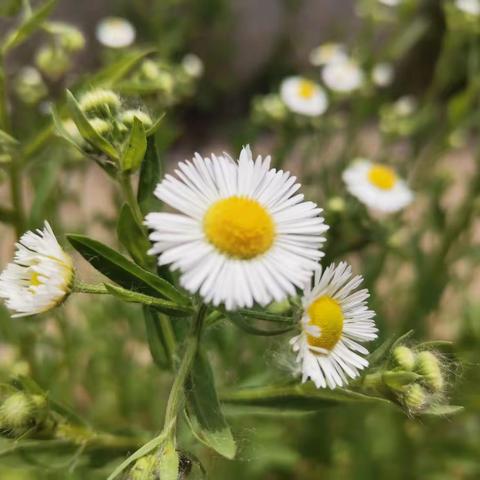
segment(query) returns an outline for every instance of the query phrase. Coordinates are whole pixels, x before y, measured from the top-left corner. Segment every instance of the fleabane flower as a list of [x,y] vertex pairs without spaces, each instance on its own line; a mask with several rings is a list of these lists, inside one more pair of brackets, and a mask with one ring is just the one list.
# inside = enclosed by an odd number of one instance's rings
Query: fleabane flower
[[467,14],[475,16],[480,16],[480,0],[456,0],[455,5],[458,9]]
[[150,235],[153,246],[149,253],[158,256],[159,265],[171,264],[171,268],[181,272],[180,283],[188,292],[201,294],[205,301],[217,305],[224,303],[228,310],[251,306],[256,302],[263,306],[274,300],[280,301],[295,293],[295,287],[302,287],[311,276],[323,254],[319,249],[325,241],[323,235],[328,228],[320,214],[322,210],[314,203],[304,201],[304,196],[298,192],[300,186],[289,172],[270,169],[270,157],[263,158],[258,156],[254,162],[250,147],[244,147],[237,163],[228,154],[203,158],[197,153],[192,161],[181,162],[175,172],[177,177],[167,175],[154,191],[157,197],[181,213],[149,213],[145,223],[152,231]]
[[328,64],[346,60],[348,58],[346,49],[345,45],[338,43],[332,43],[323,44],[315,48],[310,52],[309,59],[311,64],[315,66],[322,66]]
[[413,198],[413,194],[407,185],[405,181],[398,176],[394,169],[386,165],[378,163],[374,163],[366,159],[357,159],[352,165],[343,172],[343,179],[349,192],[357,198],[368,207],[375,210],[388,213],[399,211],[412,202]]
[[313,283],[306,286],[302,300],[303,314],[300,323],[301,333],[290,340],[293,349],[296,353],[302,376],[302,383],[311,378],[317,388],[328,388],[332,389],[348,384],[348,379],[355,379],[361,370],[368,366],[368,362],[364,357],[369,351],[360,344],[377,338],[377,329],[373,320],[375,313],[367,308],[366,299],[370,296],[366,289],[356,290],[364,279],[359,275],[352,277],[352,269],[345,261],[337,265],[332,264],[323,271],[321,267],[316,271]]
[[14,312],[13,317],[27,316],[44,312],[53,308],[60,304],[70,292],[74,277],[74,269],[71,257],[65,253],[59,244],[49,224],[45,222],[43,230],[31,231],[24,234],[16,245],[16,250],[13,262],[9,264],[0,275],[0,297],[6,301],[6,306]]
[[338,61],[325,65],[321,73],[322,79],[326,86],[333,91],[343,93],[348,93],[358,89],[363,85],[364,75],[362,70],[355,60],[348,58],[342,61]]
[[316,83],[308,79],[298,76],[294,76],[284,79],[280,88],[280,95],[282,100],[289,109],[294,112],[299,114],[313,117],[321,115],[325,112],[328,106],[328,102],[327,97],[323,89]]
[[107,17],[100,21],[96,28],[96,38],[104,46],[112,48],[124,48],[130,46],[135,41],[136,33],[135,29],[129,21],[120,17]]

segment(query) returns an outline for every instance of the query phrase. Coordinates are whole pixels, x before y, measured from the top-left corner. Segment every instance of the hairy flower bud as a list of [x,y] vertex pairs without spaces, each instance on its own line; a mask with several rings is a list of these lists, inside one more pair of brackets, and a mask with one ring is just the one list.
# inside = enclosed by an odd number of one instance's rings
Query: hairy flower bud
[[417,412],[421,410],[425,406],[427,402],[427,393],[421,385],[417,384],[414,384],[409,386],[406,390],[404,397],[404,401],[405,405],[409,411],[413,412]]
[[71,63],[69,58],[65,50],[60,48],[55,48],[48,45],[41,48],[37,53],[35,57],[35,62],[38,68],[48,77],[53,80],[57,80],[65,74],[69,70]]
[[441,363],[436,355],[429,351],[425,351],[418,353],[415,368],[424,378],[426,386],[434,392],[440,392],[444,386],[444,379],[442,374]]
[[83,112],[87,114],[91,113],[115,111],[121,106],[121,99],[116,93],[111,90],[103,89],[96,89],[87,92],[82,95],[79,101],[79,105]]
[[93,118],[89,120],[90,124],[97,133],[101,135],[104,135],[108,133],[112,130],[112,124],[100,118]]
[[393,354],[393,358],[396,364],[397,365],[405,370],[409,370],[410,371],[414,369],[415,363],[415,355],[413,351],[409,348],[404,346],[399,346],[394,349]]
[[121,113],[119,117],[120,121],[129,126],[133,125],[134,119],[135,117],[146,127],[150,127],[153,123],[151,117],[146,113],[141,110],[137,109],[130,109],[132,110],[127,110]]
[[7,435],[15,437],[19,436],[40,423],[45,417],[45,413],[46,401],[44,397],[39,395],[29,395],[23,392],[16,392],[5,399],[0,408],[0,428]]

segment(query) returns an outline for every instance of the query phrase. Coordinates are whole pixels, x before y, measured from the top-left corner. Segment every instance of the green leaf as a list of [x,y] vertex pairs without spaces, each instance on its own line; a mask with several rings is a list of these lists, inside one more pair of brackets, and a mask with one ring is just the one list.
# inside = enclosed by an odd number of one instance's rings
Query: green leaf
[[111,280],[127,289],[154,296],[161,295],[181,305],[188,305],[190,301],[179,291],[172,285],[158,276],[140,267],[109,247],[97,241],[82,235],[70,234],[66,236],[72,245],[91,265]]
[[162,447],[159,459],[158,467],[158,471],[159,477],[163,480],[178,480],[180,459],[178,454],[172,441],[168,440]]
[[147,150],[141,166],[138,190],[138,202],[143,213],[146,214],[151,211],[160,210],[160,201],[155,197],[153,192],[163,173],[162,166],[159,157],[157,149],[155,136],[150,136],[147,141]]
[[146,267],[154,263],[154,258],[146,253],[150,247],[150,243],[143,228],[139,226],[134,217],[132,210],[128,204],[124,204],[120,212],[117,228],[117,234],[120,241],[127,250],[135,262],[139,265]]
[[127,142],[121,157],[120,164],[122,172],[127,172],[131,173],[136,171],[140,166],[145,155],[147,144],[146,133],[142,122],[136,117],[134,119],[132,128]]
[[454,415],[460,413],[464,410],[464,406],[452,405],[433,405],[422,411],[422,415],[441,416],[447,416]]
[[152,307],[161,312],[171,316],[177,316],[184,317],[193,314],[193,309],[189,307],[178,305],[172,302],[125,289],[124,288],[108,284],[104,284],[109,293],[121,299],[126,302],[133,303],[138,303]]
[[67,103],[71,116],[83,138],[114,161],[119,161],[119,156],[117,151],[111,143],[109,142],[102,136],[96,132],[81,109],[77,101],[71,92],[67,89]]
[[12,146],[18,145],[19,142],[13,137],[6,132],[2,130],[0,130],[0,144]]
[[236,452],[236,445],[228,425],[222,413],[215,386],[214,381],[213,373],[207,358],[203,352],[199,351],[193,365],[189,379],[186,386],[186,391],[188,419],[193,432],[198,439],[223,456],[229,459],[234,459]]
[[0,15],[5,16],[12,16],[17,15],[21,8],[22,4],[22,0],[3,0],[0,4]]
[[235,325],[239,328],[247,333],[255,335],[264,336],[271,336],[280,335],[290,331],[294,328],[291,322],[286,326],[274,329],[270,328],[265,329],[258,326],[254,325],[252,320],[245,319],[242,315],[237,312],[226,312],[226,317]]
[[27,16],[17,28],[9,33],[3,42],[3,45],[1,51],[3,56],[12,49],[27,40],[36,30],[40,28],[43,21],[49,16],[55,5],[57,0],[48,0],[40,7],[31,14],[32,15]]
[[143,311],[144,315],[146,331],[146,335],[149,345],[150,352],[155,363],[161,370],[173,367],[173,357],[175,353],[174,349],[175,345],[175,338],[169,318],[156,311],[152,308],[144,307]]
[[258,408],[277,409],[282,412],[298,412],[303,411],[312,412],[346,403],[360,402],[365,403],[375,403],[392,404],[388,400],[378,397],[363,394],[346,389],[342,389],[338,388],[334,390],[324,389],[317,389],[313,383],[310,382],[305,384],[285,385],[277,385],[261,387],[247,388],[224,393],[221,397],[221,401],[232,405],[247,406]]

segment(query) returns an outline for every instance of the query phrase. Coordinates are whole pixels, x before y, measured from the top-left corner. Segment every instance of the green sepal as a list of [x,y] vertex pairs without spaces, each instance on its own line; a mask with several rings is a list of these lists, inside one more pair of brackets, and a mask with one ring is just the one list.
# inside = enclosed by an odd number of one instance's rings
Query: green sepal
[[146,132],[143,124],[136,116],[134,119],[132,128],[130,134],[123,151],[120,161],[120,167],[122,172],[129,173],[135,172],[140,166],[145,155],[147,144]]

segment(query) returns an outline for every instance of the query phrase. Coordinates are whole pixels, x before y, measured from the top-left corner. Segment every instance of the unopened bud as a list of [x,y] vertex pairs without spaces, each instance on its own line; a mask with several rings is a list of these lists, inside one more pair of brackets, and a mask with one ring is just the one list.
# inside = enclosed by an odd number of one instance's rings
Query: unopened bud
[[146,113],[138,109],[133,110],[126,110],[120,114],[120,121],[129,126],[133,125],[134,118],[137,118],[144,126],[149,127],[153,124],[151,117]]
[[121,106],[121,98],[114,92],[107,89],[96,89],[87,92],[82,95],[79,102],[80,107],[84,113],[101,112],[116,110]]
[[0,427],[7,435],[20,436],[41,421],[41,417],[45,409],[46,403],[45,399],[38,395],[31,396],[22,392],[17,392],[6,398],[0,407]]
[[437,392],[441,391],[444,386],[444,379],[442,373],[440,362],[436,355],[429,351],[424,351],[417,354],[416,369],[424,378],[425,383],[432,391]]
[[409,410],[413,412],[417,412],[423,408],[427,402],[427,394],[422,386],[418,384],[413,384],[407,388],[405,393],[404,400],[405,405]]
[[397,366],[410,371],[414,369],[415,363],[415,355],[413,351],[409,348],[404,346],[399,346],[394,349],[393,354],[393,358]]
[[345,201],[342,197],[336,196],[329,199],[327,205],[327,210],[332,211],[330,212],[340,213],[344,211],[346,207],[346,205]]
[[154,61],[150,60],[146,60],[142,63],[141,67],[141,71],[146,78],[150,80],[156,80],[160,74],[160,69],[159,67]]
[[83,49],[85,45],[85,38],[82,32],[78,29],[72,25],[66,23],[60,22],[49,22],[46,26],[46,28],[50,33],[58,38],[58,42],[67,50],[73,52]]
[[96,132],[100,135],[104,135],[108,133],[112,130],[112,125],[108,122],[100,118],[94,118],[89,120],[90,125],[91,125]]
[[37,66],[45,75],[53,80],[56,80],[63,76],[71,66],[70,60],[64,49],[59,48],[55,48],[51,46],[43,46],[37,53],[35,57],[35,62]]

